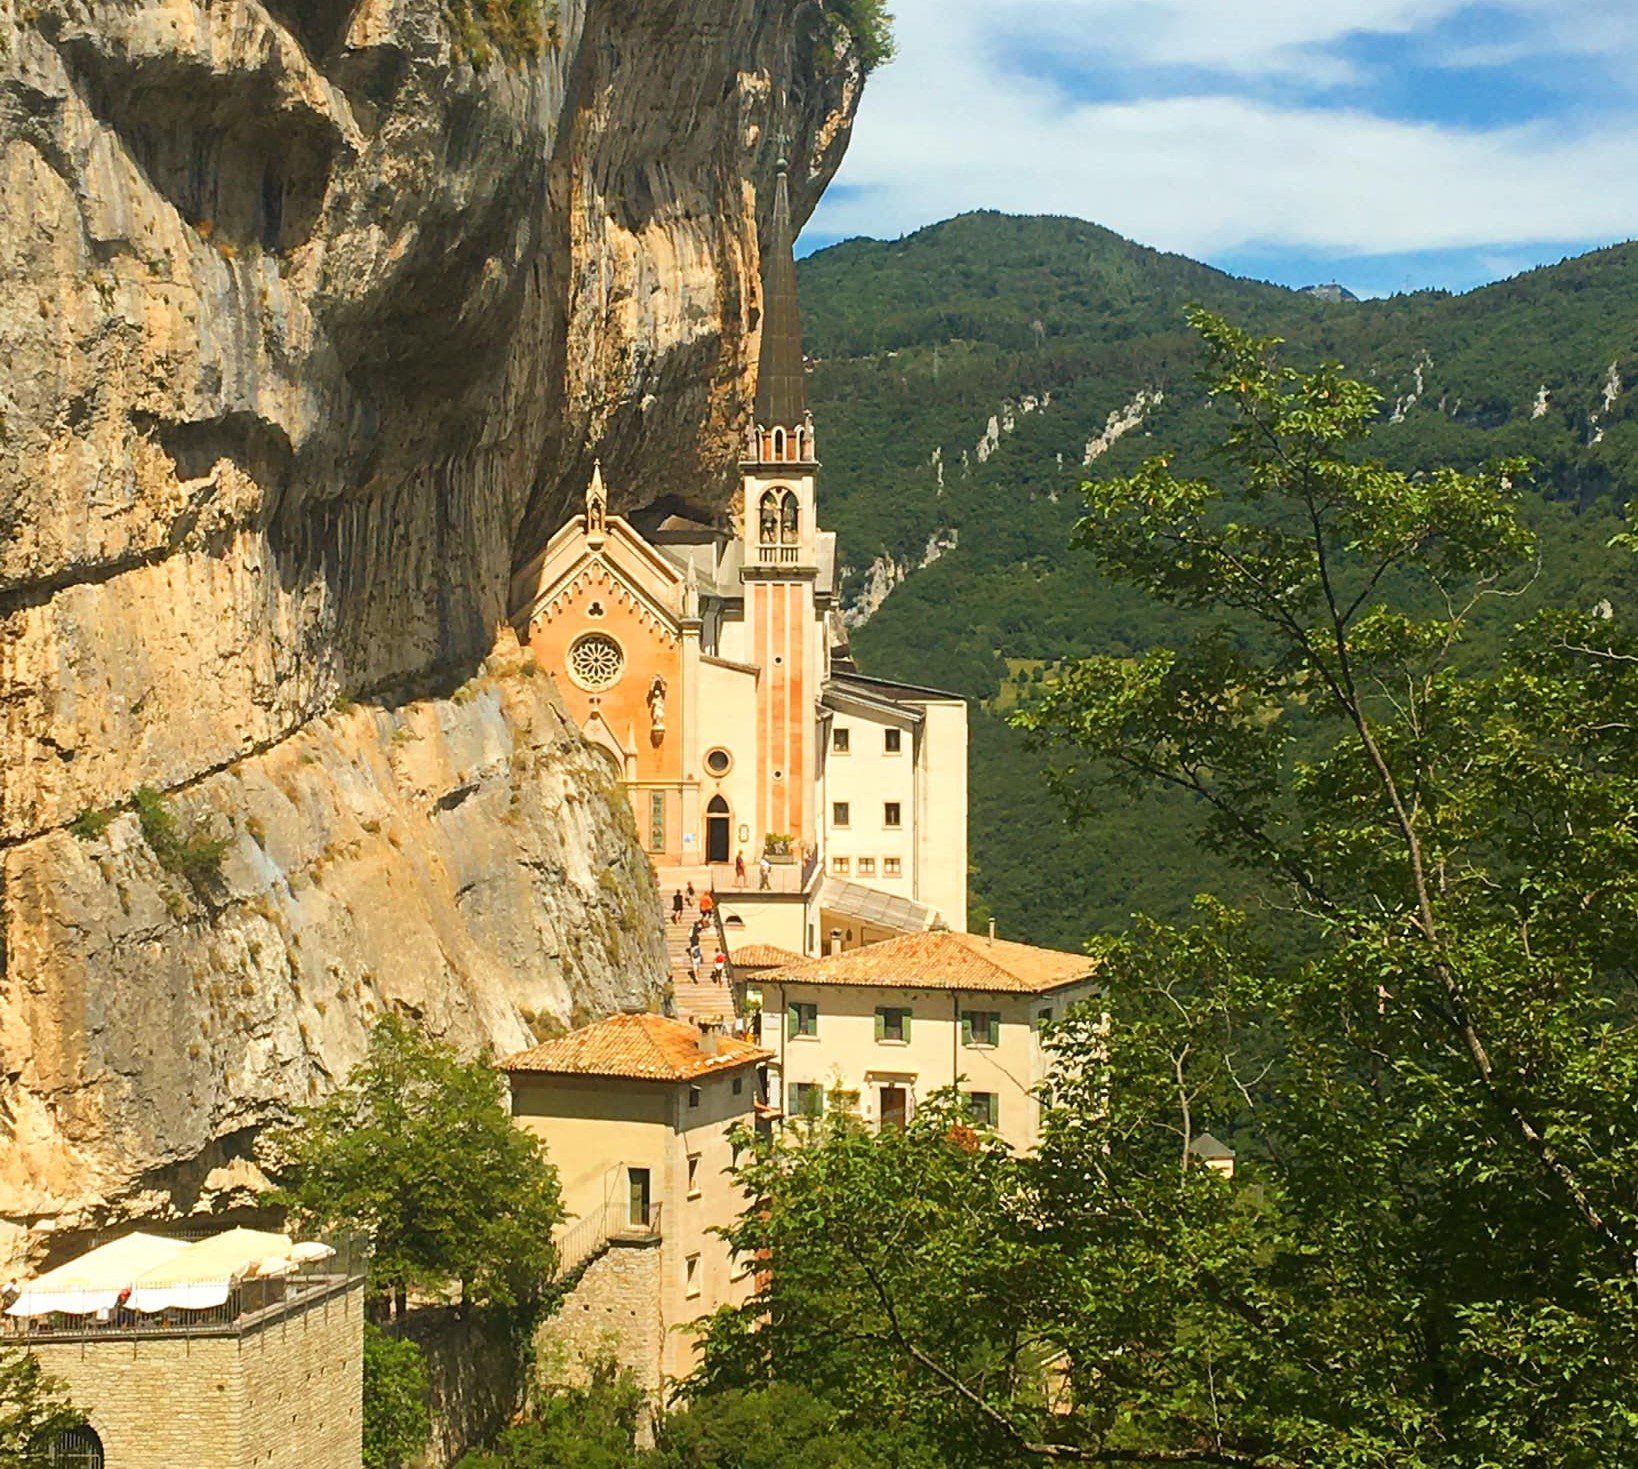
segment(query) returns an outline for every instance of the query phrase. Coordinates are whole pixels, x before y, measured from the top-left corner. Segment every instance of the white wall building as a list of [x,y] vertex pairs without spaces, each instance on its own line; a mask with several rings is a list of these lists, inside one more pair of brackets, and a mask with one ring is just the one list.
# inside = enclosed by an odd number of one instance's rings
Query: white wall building
[[818,1112],[841,1094],[875,1127],[902,1125],[930,1093],[953,1085],[970,1097],[976,1118],[1019,1150],[1032,1149],[1039,1138],[1040,1106],[1031,1091],[1046,1075],[1047,1057],[1040,1040],[1040,1025],[1098,992],[1095,959],[973,934],[930,931],[769,970],[760,976],[765,1046],[775,1053],[770,1066],[770,1095],[779,1098],[787,1116]]

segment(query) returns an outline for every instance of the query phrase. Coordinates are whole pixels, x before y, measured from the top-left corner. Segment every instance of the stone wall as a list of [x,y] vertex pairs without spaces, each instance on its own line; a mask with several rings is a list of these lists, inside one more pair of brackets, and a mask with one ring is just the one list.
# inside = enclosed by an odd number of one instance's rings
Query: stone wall
[[468,1450],[487,1444],[512,1420],[523,1405],[525,1383],[512,1325],[505,1313],[481,1308],[461,1316],[452,1308],[421,1308],[411,1311],[402,1333],[420,1346],[426,1359],[432,1415],[431,1435],[412,1469],[444,1469]]
[[362,1444],[362,1340],[364,1313],[361,1286],[288,1313],[240,1335],[87,1338],[76,1342],[44,1342],[32,1347],[46,1370],[66,1383],[70,1397],[102,1439],[108,1469],[360,1469]]
[[657,1401],[661,1392],[664,1337],[662,1314],[662,1246],[656,1241],[612,1241],[606,1252],[592,1260],[555,1314],[542,1323],[537,1335],[538,1372],[544,1385],[583,1383],[590,1363],[611,1356],[630,1371],[642,1389]]

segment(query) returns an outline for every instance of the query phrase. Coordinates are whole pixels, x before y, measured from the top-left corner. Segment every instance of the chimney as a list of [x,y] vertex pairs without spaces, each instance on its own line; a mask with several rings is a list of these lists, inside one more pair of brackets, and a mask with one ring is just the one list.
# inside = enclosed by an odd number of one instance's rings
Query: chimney
[[698,1038],[698,1047],[701,1054],[708,1057],[713,1057],[717,1055],[719,1050],[719,1033],[713,1028],[701,1026]]
[[842,951],[842,943],[841,930],[832,927],[829,934],[829,956],[834,957],[840,955]]
[[996,937],[996,921],[993,917],[989,920],[988,931],[988,941],[993,943]]

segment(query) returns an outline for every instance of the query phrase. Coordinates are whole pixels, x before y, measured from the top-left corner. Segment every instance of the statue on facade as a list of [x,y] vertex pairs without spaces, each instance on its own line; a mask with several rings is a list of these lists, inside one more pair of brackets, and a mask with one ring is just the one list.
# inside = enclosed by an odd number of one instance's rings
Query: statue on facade
[[667,690],[667,682],[661,674],[655,674],[648,689],[647,700],[651,723],[651,738],[656,745],[663,736],[665,729],[665,702]]

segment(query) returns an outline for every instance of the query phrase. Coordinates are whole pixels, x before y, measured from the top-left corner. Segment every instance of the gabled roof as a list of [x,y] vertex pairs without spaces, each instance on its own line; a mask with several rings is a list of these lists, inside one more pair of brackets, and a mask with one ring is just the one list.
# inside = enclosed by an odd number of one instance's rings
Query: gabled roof
[[1094,976],[1099,962],[1090,957],[967,933],[933,929],[788,966],[763,977],[776,982],[1007,993],[1043,993]]
[[617,1014],[501,1060],[500,1068],[511,1073],[602,1076],[639,1080],[681,1082],[767,1060],[773,1054],[732,1036],[716,1035],[714,1054],[708,1054],[701,1046],[702,1033],[692,1024],[652,1014]]
[[764,969],[787,966],[803,962],[804,956],[797,952],[774,945],[757,943],[743,945],[733,949],[730,957],[732,965],[738,968]]

